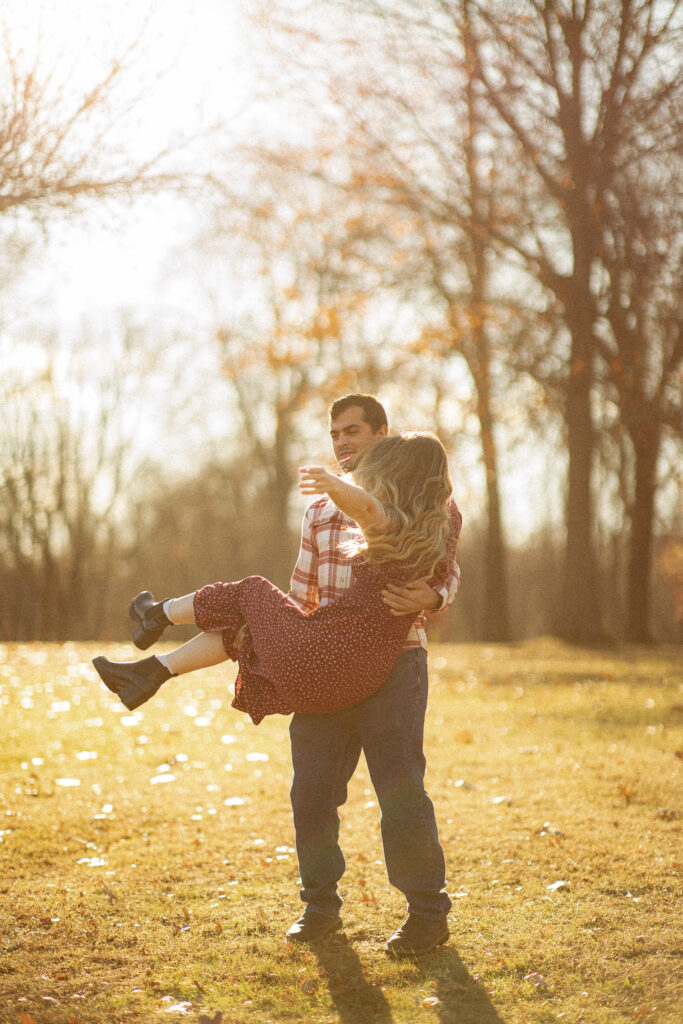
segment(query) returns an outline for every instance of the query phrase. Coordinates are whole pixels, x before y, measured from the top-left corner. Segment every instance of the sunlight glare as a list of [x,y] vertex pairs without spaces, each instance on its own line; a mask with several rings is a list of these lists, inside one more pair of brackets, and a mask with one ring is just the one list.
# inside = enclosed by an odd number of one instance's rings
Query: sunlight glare
[[[116,111],[129,105],[130,110],[112,118],[106,132],[107,143],[141,161],[184,139],[192,139],[220,123],[236,133],[253,87],[252,71],[248,63],[243,0],[103,0],[95,5],[89,0],[50,3],[46,0],[6,0],[0,13],[0,31],[4,25],[14,50],[20,49],[24,71],[37,65],[40,78],[50,77],[52,93],[61,93],[61,106],[68,111],[103,78],[109,65],[135,43],[129,66],[121,74]],[[137,204],[133,216],[123,217],[112,208],[97,208],[85,231],[83,222],[53,222],[43,265],[34,267],[30,284],[30,304],[35,311],[37,294],[53,320],[59,319],[67,325],[91,308],[149,307],[158,293],[160,267],[191,226],[190,213],[167,197]],[[195,162],[201,159],[202,148],[191,156]]]

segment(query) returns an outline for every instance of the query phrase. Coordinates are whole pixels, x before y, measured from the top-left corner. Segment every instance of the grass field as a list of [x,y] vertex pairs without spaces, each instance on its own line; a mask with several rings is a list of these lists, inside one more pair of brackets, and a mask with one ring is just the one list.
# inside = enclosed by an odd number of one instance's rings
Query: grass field
[[[341,825],[347,868],[343,884],[345,930],[312,950],[291,948],[282,935],[300,909],[288,794],[290,774],[287,720],[273,717],[257,728],[229,707],[226,672],[217,669],[176,680],[138,712],[130,714],[102,687],[89,662],[103,648],[89,644],[0,645],[2,752],[0,756],[0,1024],[109,1024],[181,1020],[215,1024],[302,1022],[340,1024],[535,1024],[539,1022],[680,1024],[683,1018],[680,955],[681,770],[683,766],[683,652],[680,648],[589,651],[543,640],[504,647],[435,645],[429,655],[432,686],[427,734],[428,789],[436,804],[453,900],[450,943],[420,962],[389,961],[380,946],[403,918],[402,899],[386,883],[375,799],[363,765],[354,778]],[[132,657],[129,645],[109,645],[109,657]]]

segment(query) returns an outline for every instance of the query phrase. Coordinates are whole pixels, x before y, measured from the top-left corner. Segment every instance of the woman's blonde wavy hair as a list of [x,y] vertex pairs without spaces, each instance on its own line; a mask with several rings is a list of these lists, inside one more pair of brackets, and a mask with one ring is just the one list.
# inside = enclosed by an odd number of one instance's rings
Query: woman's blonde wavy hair
[[414,569],[417,575],[430,577],[440,559],[445,557],[450,534],[450,518],[448,507],[452,486],[445,449],[437,437],[429,432],[394,435],[378,440],[365,453],[353,472],[353,480],[381,502],[387,516],[379,523],[364,530],[364,534],[345,545],[346,554],[363,553],[369,562],[400,561]]

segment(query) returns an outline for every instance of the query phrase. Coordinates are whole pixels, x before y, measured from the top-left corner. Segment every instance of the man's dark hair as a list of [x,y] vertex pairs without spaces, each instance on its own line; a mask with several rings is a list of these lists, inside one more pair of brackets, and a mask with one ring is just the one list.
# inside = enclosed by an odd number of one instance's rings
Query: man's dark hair
[[368,394],[354,393],[343,396],[336,400],[329,409],[330,420],[333,420],[349,408],[358,407],[362,409],[363,418],[371,427],[375,434],[383,426],[388,426],[387,416],[384,408],[374,396]]

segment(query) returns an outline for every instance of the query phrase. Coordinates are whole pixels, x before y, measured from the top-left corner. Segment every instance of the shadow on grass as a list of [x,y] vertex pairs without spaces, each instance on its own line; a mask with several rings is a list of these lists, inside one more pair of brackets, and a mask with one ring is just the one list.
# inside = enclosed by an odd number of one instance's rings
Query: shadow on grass
[[368,982],[364,975],[360,959],[344,934],[334,937],[333,941],[312,945],[311,950],[318,960],[320,967],[326,978],[329,994],[338,1012],[341,1024],[393,1024],[394,1018],[384,995],[378,987]]
[[500,1024],[505,1024],[493,1005],[483,985],[470,975],[464,963],[455,949],[449,946],[436,951],[417,965],[431,976],[430,987],[438,1001],[434,1008],[440,1024]]
[[[425,1006],[430,1008],[439,1024],[505,1024],[493,1005],[484,987],[471,976],[457,952],[451,947],[441,949],[426,957],[413,960],[415,975],[414,980],[421,994],[418,1001],[434,999],[434,1003],[426,1002]],[[341,1024],[395,1024],[391,1009],[382,991],[366,980],[360,959],[344,934],[331,941],[310,946],[326,979],[330,996],[337,1010]]]

